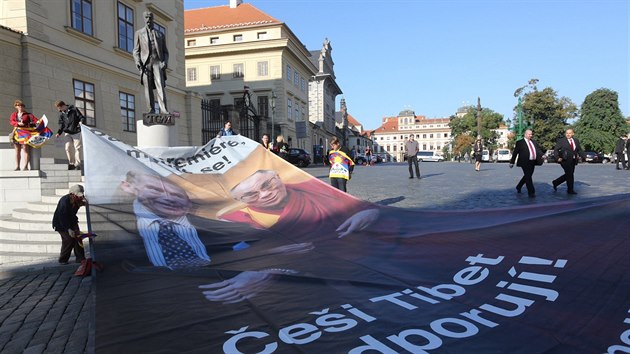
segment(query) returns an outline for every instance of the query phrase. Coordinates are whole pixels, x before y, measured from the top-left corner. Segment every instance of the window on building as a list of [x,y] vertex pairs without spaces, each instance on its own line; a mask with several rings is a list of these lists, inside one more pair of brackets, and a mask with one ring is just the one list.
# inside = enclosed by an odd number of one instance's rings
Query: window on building
[[134,13],[133,9],[127,6],[120,2],[118,2],[118,48],[128,52],[132,52],[134,45],[133,41],[134,35]]
[[423,139],[426,139],[427,135],[426,137],[426,134],[424,134],[422,135]]
[[194,39],[190,39],[192,40],[187,40],[187,46],[196,46],[196,40]]
[[236,78],[240,78],[244,77],[244,66],[242,63],[238,63],[233,65],[233,77]]
[[71,8],[72,24],[72,28],[89,35],[93,35],[93,25],[92,4],[92,0],[71,0]]
[[301,90],[302,92],[306,92],[306,81],[302,76],[301,78]]
[[290,121],[292,118],[292,99],[288,98],[290,99],[287,99],[287,117]]
[[390,152],[390,145],[387,145],[386,147],[386,151],[389,152]]
[[211,37],[210,40],[210,44],[218,44],[219,42],[219,37]]
[[393,152],[396,152],[397,150],[397,146],[395,145],[393,145]]
[[301,107],[302,116],[302,120],[305,121],[306,121],[306,106],[304,103]]
[[402,134],[400,137],[400,140],[404,140],[404,136]]
[[134,132],[136,131],[135,106],[135,96],[133,95],[122,92],[119,92],[119,97],[121,116],[123,131]]
[[197,68],[188,68],[187,71],[187,81],[197,81]]
[[296,100],[295,106],[294,119],[299,120],[300,116],[300,105]]
[[266,39],[268,38],[267,33],[268,32],[258,32],[257,35],[257,39],[262,40],[262,39]]
[[268,96],[258,96],[257,99],[257,111],[260,117],[269,117],[269,100]]
[[243,36],[242,34],[238,34],[233,36],[233,41],[236,42],[242,42],[243,40]]
[[296,71],[294,71],[294,76],[293,81],[295,87],[296,85],[296,88],[299,84],[299,73]]
[[434,137],[433,134],[430,134],[430,138],[433,138]]
[[292,78],[292,69],[290,65],[288,64],[287,63],[286,69],[287,81],[291,82]]
[[221,70],[219,65],[215,65],[217,66],[210,66],[210,72],[211,80],[219,80],[221,76]]
[[262,61],[264,62],[259,62],[257,63],[258,71],[258,76],[268,76],[268,62],[266,61]]
[[425,144],[423,144],[423,150],[426,150],[427,149],[427,145]]
[[244,97],[237,97],[235,98],[234,99],[234,107],[239,111],[241,111],[243,109],[245,102],[243,98]]
[[154,22],[153,27],[156,31],[161,33],[166,39],[166,28],[158,23],[156,22]]
[[448,133],[444,133],[444,138],[447,138],[448,137]]
[[95,88],[94,84],[74,79],[73,82],[74,91],[75,105],[84,115],[86,119],[86,125],[91,126],[96,126],[95,117]]

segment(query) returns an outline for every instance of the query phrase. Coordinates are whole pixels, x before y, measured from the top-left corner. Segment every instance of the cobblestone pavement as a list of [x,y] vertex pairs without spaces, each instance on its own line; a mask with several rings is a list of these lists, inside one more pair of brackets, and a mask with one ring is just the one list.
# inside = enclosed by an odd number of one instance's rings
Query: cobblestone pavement
[[[471,164],[450,162],[434,163],[425,162],[420,164],[422,179],[409,179],[407,164],[380,164],[371,167],[357,166],[352,179],[348,184],[348,192],[356,197],[383,205],[406,208],[435,209],[443,210],[492,208],[549,203],[583,199],[609,195],[630,193],[630,171],[617,171],[614,165],[581,164],[577,166],[575,188],[579,195],[568,195],[564,185],[553,191],[551,181],[563,173],[559,165],[553,164],[537,167],[534,176],[537,198],[528,198],[526,190],[521,194],[516,194],[515,187],[522,175],[522,169],[515,167],[511,170],[507,164],[482,164],[481,172],[476,172]],[[0,269],[0,353],[79,353],[86,352],[90,328],[91,307],[93,296],[91,279],[72,276],[76,265],[58,267],[47,264],[39,266],[31,264],[22,268]],[[305,171],[328,183],[328,168],[320,165],[308,167]]]

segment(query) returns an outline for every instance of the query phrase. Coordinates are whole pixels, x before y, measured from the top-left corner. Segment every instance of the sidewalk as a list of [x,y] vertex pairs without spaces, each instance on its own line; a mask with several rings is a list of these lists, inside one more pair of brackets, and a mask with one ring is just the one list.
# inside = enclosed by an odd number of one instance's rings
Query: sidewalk
[[[536,198],[528,198],[525,189],[521,195],[515,192],[515,185],[522,176],[522,169],[515,167],[511,170],[507,164],[482,164],[481,172],[475,172],[472,165],[464,163],[420,163],[422,179],[408,179],[407,164],[381,164],[371,167],[357,166],[348,187],[348,192],[356,197],[382,205],[430,210],[465,210],[554,203],[620,194],[630,194],[630,171],[616,171],[614,165],[599,165],[579,164],[575,172],[577,196],[567,195],[564,184],[554,193],[550,181],[563,173],[558,165],[544,165],[536,168],[534,179],[536,190]],[[72,275],[79,265],[75,264],[60,266],[52,260],[44,264],[26,263],[18,266],[0,267],[0,353],[84,353],[88,347],[91,310],[94,295],[91,278],[80,278]],[[324,182],[328,183],[328,167],[314,166],[304,170]]]

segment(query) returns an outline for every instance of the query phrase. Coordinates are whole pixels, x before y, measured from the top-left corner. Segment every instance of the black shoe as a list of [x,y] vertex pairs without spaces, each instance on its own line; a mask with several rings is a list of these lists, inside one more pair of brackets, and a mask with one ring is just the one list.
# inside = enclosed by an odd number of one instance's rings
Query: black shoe
[[409,178],[409,179],[413,179],[415,177],[412,176],[410,177]]
[[417,179],[421,179],[421,176],[418,176]]
[[579,194],[577,192],[573,191],[568,191],[567,194],[575,195]]
[[532,193],[527,195],[529,196],[527,197],[531,198],[535,198],[535,193]]
[[554,191],[557,191],[557,185],[553,180],[552,183]]
[[519,193],[521,193],[521,189],[517,187],[516,188],[517,193],[521,194]]
[[75,170],[75,166],[71,164],[68,165],[68,170]]
[[67,261],[59,261],[58,263],[61,265],[67,265],[70,263]]

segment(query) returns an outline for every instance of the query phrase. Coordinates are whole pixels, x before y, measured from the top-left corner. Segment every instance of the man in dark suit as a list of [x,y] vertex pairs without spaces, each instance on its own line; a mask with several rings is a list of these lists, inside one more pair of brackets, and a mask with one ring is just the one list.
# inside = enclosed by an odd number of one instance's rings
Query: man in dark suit
[[136,66],[141,73],[141,82],[144,86],[148,113],[154,113],[154,109],[155,99],[153,89],[157,90],[157,100],[160,109],[160,113],[168,114],[166,102],[165,90],[166,72],[169,57],[169,53],[166,44],[164,35],[153,28],[153,14],[145,10],[144,15],[146,26],[135,32],[133,55]]
[[[615,153],[617,158],[616,167],[617,170],[626,169],[628,169],[626,162],[626,150],[627,140],[626,136],[621,136],[618,140],[615,149]],[[621,168],[620,166],[621,163]]]
[[526,185],[528,192],[528,196],[531,198],[535,197],[535,189],[532,178],[536,164],[536,160],[542,158],[542,151],[536,142],[532,140],[533,133],[529,129],[525,131],[523,139],[517,141],[510,161],[510,168],[513,167],[516,159],[516,165],[522,168],[523,172],[523,176],[516,187],[517,192],[521,194],[521,189],[524,183]]
[[557,162],[560,163],[564,171],[564,174],[551,182],[555,192],[558,186],[566,181],[567,187],[567,194],[578,194],[574,190],[574,174],[575,166],[578,164],[579,158],[585,159],[585,153],[582,149],[578,139],[574,138],[574,133],[573,129],[567,129],[565,133],[565,138],[558,139],[554,148],[554,153],[557,158]]

